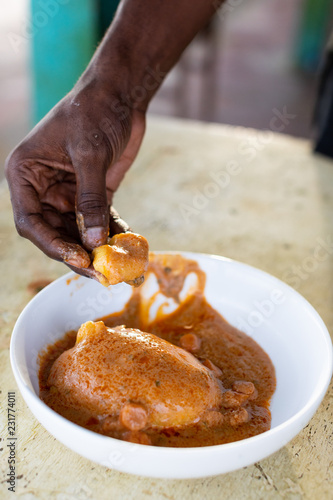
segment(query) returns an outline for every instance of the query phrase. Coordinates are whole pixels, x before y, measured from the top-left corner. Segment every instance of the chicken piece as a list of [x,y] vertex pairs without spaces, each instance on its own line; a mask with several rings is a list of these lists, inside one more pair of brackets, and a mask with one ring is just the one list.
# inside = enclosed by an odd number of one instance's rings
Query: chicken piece
[[49,387],[56,387],[61,403],[78,411],[84,409],[99,419],[108,418],[114,425],[118,422],[124,430],[136,432],[149,428],[165,428],[189,425],[200,420],[207,410],[214,410],[220,407],[222,399],[222,386],[212,372],[201,364],[194,356],[180,348],[154,335],[122,326],[107,328],[102,321],[84,323],[78,332],[75,346],[61,354],[52,367],[48,380]]
[[135,286],[139,286],[144,280],[144,274],[148,268],[149,248],[146,238],[138,234],[128,232],[114,235],[107,244],[96,248],[92,251],[93,261],[93,268],[101,274],[100,281],[104,286],[114,285],[124,281]]

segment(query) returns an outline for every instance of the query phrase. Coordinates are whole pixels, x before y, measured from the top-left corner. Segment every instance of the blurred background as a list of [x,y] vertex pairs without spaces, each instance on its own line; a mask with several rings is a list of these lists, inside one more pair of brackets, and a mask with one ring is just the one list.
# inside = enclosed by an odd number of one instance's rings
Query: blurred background
[[[311,136],[311,125],[318,81],[318,73],[332,24],[333,0],[226,0],[207,28],[197,36],[169,75],[150,106],[150,113],[264,129],[268,129],[275,110],[282,111],[285,106],[288,113],[296,115],[284,132],[295,136],[307,138]],[[117,0],[16,0],[12,2],[2,2],[0,23],[0,178],[3,178],[3,163],[8,153],[60,98],[68,92],[84,69],[110,21],[118,4]]]

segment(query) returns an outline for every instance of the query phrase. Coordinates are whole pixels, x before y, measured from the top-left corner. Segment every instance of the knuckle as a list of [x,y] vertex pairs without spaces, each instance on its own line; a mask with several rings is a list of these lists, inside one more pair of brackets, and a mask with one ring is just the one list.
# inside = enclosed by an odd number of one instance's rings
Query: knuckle
[[9,154],[5,160],[4,169],[5,176],[8,181],[9,174],[9,171],[11,167],[11,154]]
[[26,157],[26,151],[24,146],[20,145],[10,152],[5,161],[4,170],[5,176],[9,184],[14,183],[17,178],[21,176],[24,171],[28,168],[29,161]]
[[100,130],[96,129],[87,134],[78,141],[76,145],[74,155],[75,159],[79,162],[87,165],[92,164],[92,165],[101,163],[102,162],[109,161],[109,153],[106,140],[104,134]]
[[7,180],[9,180],[10,176],[10,174],[17,165],[18,165],[22,158],[18,148],[16,148],[16,149],[11,152],[10,152],[5,161],[4,170]]
[[105,194],[99,193],[84,192],[82,193],[78,202],[77,207],[78,211],[85,214],[97,214],[104,213],[107,203]]
[[29,223],[26,217],[18,215],[15,215],[14,220],[17,233],[22,237],[27,237],[28,231],[28,227]]

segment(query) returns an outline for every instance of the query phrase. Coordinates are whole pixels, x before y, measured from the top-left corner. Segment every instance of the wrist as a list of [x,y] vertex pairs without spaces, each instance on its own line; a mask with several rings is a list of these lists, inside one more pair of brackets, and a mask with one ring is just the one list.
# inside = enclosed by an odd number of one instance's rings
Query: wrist
[[160,64],[160,58],[155,54],[155,50],[150,51],[136,42],[134,37],[130,33],[126,33],[126,29],[122,30],[117,30],[117,22],[111,28],[95,53],[87,69],[79,80],[85,84],[93,80],[106,93],[117,93],[121,105],[129,108],[129,110],[137,110],[146,112],[151,99],[160,86],[168,71],[163,71]]
[[126,109],[126,115],[130,114],[135,110],[146,112],[149,103],[152,96],[151,91],[158,88],[160,84],[158,81],[158,76],[150,75],[149,67],[147,73],[138,69],[128,56],[123,58],[114,46],[110,51],[103,49],[98,50],[88,67],[79,80],[75,87],[79,90],[90,87],[94,88],[97,91],[107,100],[111,100],[116,103],[117,108]]

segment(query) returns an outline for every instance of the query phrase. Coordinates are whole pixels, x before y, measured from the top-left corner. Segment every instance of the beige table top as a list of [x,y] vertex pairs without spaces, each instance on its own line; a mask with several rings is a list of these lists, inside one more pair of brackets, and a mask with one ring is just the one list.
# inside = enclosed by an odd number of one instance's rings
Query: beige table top
[[[333,329],[333,161],[311,154],[309,142],[267,132],[174,120],[155,119],[151,119],[140,155],[117,194],[115,206],[135,230],[147,237],[153,250],[186,250],[219,254],[239,260],[260,268],[288,282],[307,298],[319,312],[329,329]],[[32,296],[27,287],[29,283],[38,279],[53,279],[67,272],[64,266],[49,259],[30,243],[16,234],[12,220],[9,198],[6,187],[0,186],[0,252],[1,266],[0,309],[1,437],[6,437],[6,404],[8,391],[16,391],[18,436],[17,471],[18,475],[16,497],[24,500],[53,498],[58,500],[109,499],[251,499],[329,499],[333,488],[332,451],[333,446],[332,385],[316,414],[306,428],[286,446],[272,456],[254,465],[235,472],[211,478],[192,480],[158,480],[132,476],[107,469],[77,455],[58,442],[36,421],[17,390],[9,363],[9,345],[12,328],[19,313]],[[2,445],[0,498],[15,498],[7,490],[8,452]],[[316,261],[314,249],[319,242],[326,250],[326,257]]]

